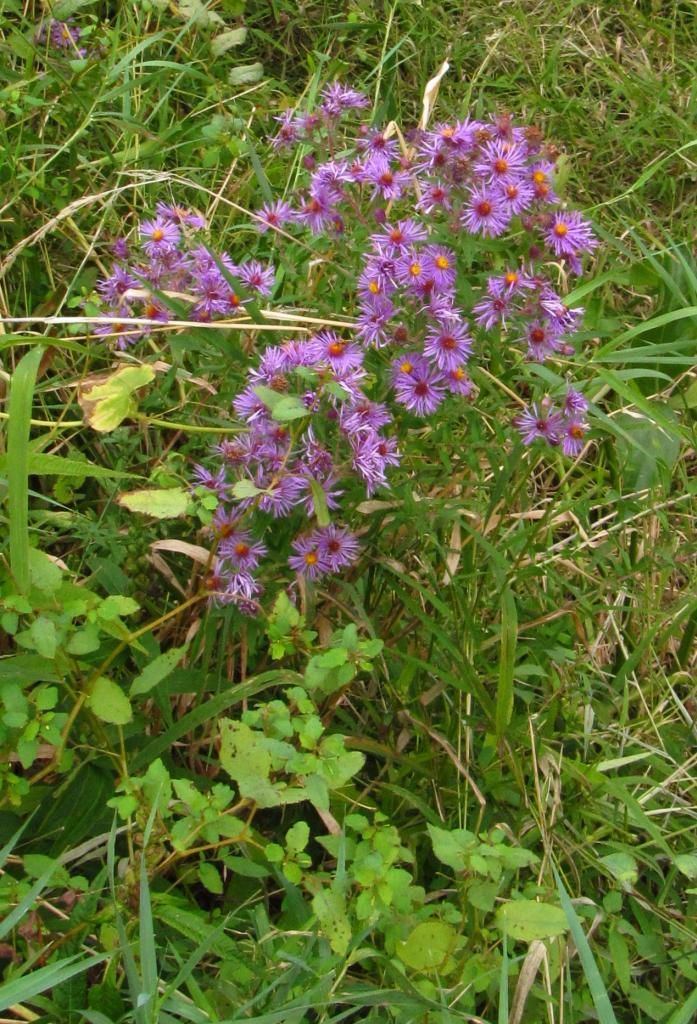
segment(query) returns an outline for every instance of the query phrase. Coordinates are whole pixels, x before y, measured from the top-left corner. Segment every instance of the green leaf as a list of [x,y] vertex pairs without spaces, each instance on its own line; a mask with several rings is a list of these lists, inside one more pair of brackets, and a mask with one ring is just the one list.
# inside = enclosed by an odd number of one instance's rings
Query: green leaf
[[427,827],[431,840],[435,856],[442,862],[459,872],[464,871],[469,864],[470,858],[477,845],[477,840],[474,834],[466,830],[458,829],[447,831],[428,823]]
[[627,853],[619,852],[600,857],[600,861],[615,878],[626,888],[631,888],[637,881],[639,874],[637,862],[633,856]]
[[251,480],[243,479],[236,482],[231,489],[232,496],[240,500],[253,497],[260,493],[263,493]]
[[0,1011],[27,1002],[43,992],[55,989],[66,981],[104,962],[110,954],[94,956],[84,956],[80,953],[37,969],[26,975],[14,978],[0,986]]
[[137,390],[154,380],[156,374],[150,365],[143,364],[139,366],[128,366],[122,367],[109,377],[93,380],[78,393],[78,401],[82,409],[85,422],[94,429],[100,432],[110,432],[121,424],[123,420],[137,412],[137,405],[133,396]]
[[31,585],[44,593],[54,593],[62,585],[62,571],[46,553],[34,548],[30,548],[28,554]]
[[278,422],[287,422],[309,416],[309,411],[302,400],[296,396],[289,395],[284,397],[272,408],[272,418]]
[[104,621],[113,621],[120,617],[133,614],[140,610],[140,605],[132,598],[122,595],[111,595],[103,600],[97,608],[97,616]]
[[119,479],[136,476],[135,474],[113,470],[85,461],[61,457],[56,455],[40,453],[33,453],[29,459],[29,474],[41,475],[63,476],[79,478],[112,479]]
[[253,84],[261,80],[264,75],[264,68],[262,63],[257,62],[247,65],[241,65],[233,69],[229,72],[228,79],[229,83],[234,86]]
[[99,676],[95,682],[88,700],[88,705],[95,715],[101,720],[108,723],[118,725],[124,725],[132,720],[132,710],[128,698],[116,683],[104,676]]
[[133,681],[129,691],[131,697],[149,692],[170,674],[184,655],[188,647],[188,643],[171,649],[155,658]]
[[312,900],[312,906],[322,930],[327,937],[333,951],[341,956],[345,956],[350,944],[352,935],[351,926],[346,911],[346,904],[343,895],[334,890],[327,889],[316,894]]
[[513,708],[514,691],[513,687],[515,659],[517,638],[517,611],[515,599],[510,589],[506,588],[503,592],[501,600],[501,629],[499,671],[499,678],[496,698],[495,723],[497,739],[502,739],[511,720]]
[[673,863],[677,869],[691,881],[697,879],[697,855],[693,854],[680,854],[675,856]]
[[495,905],[495,901],[498,891],[498,884],[494,882],[481,881],[474,883],[467,888],[467,899],[470,904],[476,908],[484,912],[491,912]]
[[198,872],[199,879],[207,891],[215,895],[222,895],[224,888],[222,880],[218,871],[212,863],[208,862],[204,862],[199,865]]
[[451,925],[437,920],[421,922],[411,931],[406,940],[397,943],[396,954],[405,965],[417,971],[424,972],[441,970],[446,964],[455,944],[457,933]]
[[159,519],[168,519],[181,517],[186,513],[190,500],[188,492],[184,488],[178,487],[160,489],[145,489],[123,493],[118,498],[118,503],[130,511],[144,514]]
[[503,933],[516,940],[527,942],[552,938],[564,934],[569,928],[564,910],[560,906],[529,900],[516,900],[505,904],[497,912],[496,917],[497,925]]
[[28,513],[29,439],[33,395],[35,382],[43,350],[42,346],[37,346],[24,356],[17,365],[11,379],[8,408],[9,417],[7,435],[7,460],[9,523],[9,550],[11,571],[19,594],[26,594],[30,587]]
[[330,517],[328,509],[325,491],[320,484],[314,477],[310,476],[309,480],[312,496],[314,511],[317,522],[320,527],[327,527],[330,523]]

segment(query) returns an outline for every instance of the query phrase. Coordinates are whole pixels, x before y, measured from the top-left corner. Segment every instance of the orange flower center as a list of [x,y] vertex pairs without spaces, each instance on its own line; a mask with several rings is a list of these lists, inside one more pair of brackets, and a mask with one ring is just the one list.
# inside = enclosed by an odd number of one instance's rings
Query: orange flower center
[[240,557],[244,557],[248,555],[250,551],[250,547],[245,543],[239,542],[234,549],[236,555]]
[[328,348],[329,354],[335,356],[339,356],[343,353],[346,346],[346,343],[340,340],[331,343]]
[[394,177],[392,173],[388,171],[381,174],[380,179],[380,184],[387,186],[391,185],[394,181]]
[[376,281],[370,281],[368,286],[368,290],[373,294],[378,294],[380,290],[380,284]]
[[494,170],[498,173],[505,173],[508,169],[509,165],[508,161],[502,158],[498,158],[494,163]]
[[449,261],[447,257],[443,255],[439,255],[435,260],[435,264],[439,269],[443,270],[448,269],[450,265]]
[[399,368],[401,372],[406,374],[410,373],[413,369],[413,364],[407,360],[401,363]]
[[487,216],[491,214],[492,210],[492,205],[487,201],[485,200],[478,203],[476,209],[477,213],[481,216]]
[[546,176],[544,172],[539,170],[534,171],[532,176],[533,180],[537,184],[543,184],[546,180]]
[[152,237],[153,241],[157,242],[161,241],[164,237],[164,230],[158,228],[153,231]]
[[506,187],[506,193],[509,198],[514,199],[518,196],[519,192],[519,186],[511,184]]
[[420,263],[415,262],[410,265],[409,269],[409,273],[414,277],[420,276],[422,272],[422,267]]
[[459,367],[452,371],[452,375],[454,379],[459,381],[465,378],[465,371],[460,367]]
[[305,564],[309,566],[315,565],[319,559],[315,551],[311,551],[304,554],[304,558]]
[[446,336],[448,335],[442,337],[441,342],[441,347],[447,350],[451,350],[455,349],[457,344],[456,339],[452,336]]
[[241,303],[239,296],[234,292],[230,292],[228,298],[230,305],[235,308],[239,307]]
[[517,283],[519,279],[519,274],[516,272],[508,272],[505,276],[505,282],[509,285],[513,285]]
[[555,224],[554,229],[555,236],[562,238],[566,236],[568,232],[568,225],[562,222]]
[[582,439],[584,435],[584,432],[582,427],[574,423],[569,429],[569,433],[571,437],[577,440]]
[[543,342],[545,339],[545,333],[543,329],[538,327],[533,329],[530,334],[531,341],[538,344]]
[[403,239],[403,232],[398,228],[394,228],[390,233],[390,240],[394,243],[400,243]]

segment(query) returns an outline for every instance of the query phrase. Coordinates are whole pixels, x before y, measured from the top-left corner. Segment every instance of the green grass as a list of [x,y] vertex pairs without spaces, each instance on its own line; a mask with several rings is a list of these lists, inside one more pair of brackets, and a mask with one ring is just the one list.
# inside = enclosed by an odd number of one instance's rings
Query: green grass
[[[288,1022],[604,1021],[689,1024],[697,990],[694,718],[696,629],[694,434],[697,287],[695,191],[697,19],[691,2],[583,2],[251,4],[230,0],[208,5],[230,27],[247,27],[243,43],[215,57],[201,5],[69,4],[101,53],[99,63],[74,64],[31,43],[40,5],[0,2],[0,98],[5,151],[0,172],[0,291],[2,376],[7,384],[0,515],[7,539],[0,641],[1,730],[0,903],[7,923],[0,997],[21,1019],[98,1024],[155,1020]],[[140,420],[99,435],[83,422],[79,385],[113,366],[112,353],[80,324],[54,320],[79,315],[110,260],[109,244],[162,198],[196,206],[210,219],[214,243],[233,252],[259,243],[243,213],[296,178],[264,145],[269,117],[337,76],[370,92],[377,118],[410,127],[419,117],[424,86],[447,57],[435,118],[510,112],[540,124],[567,157],[566,195],[592,215],[602,240],[593,269],[574,294],[585,307],[583,380],[595,406],[591,449],[575,464],[512,447],[504,422],[510,372],[479,373],[477,407],[431,423],[414,441],[395,490],[359,510],[366,550],[360,571],[304,609],[319,640],[290,644],[280,665],[272,660],[262,624],[210,611],[200,597],[202,568],[181,545],[206,543],[195,520],[143,520],[118,505],[118,493],[137,486],[179,487],[209,446],[208,428],[224,424],[251,341],[194,331],[177,347],[159,336],[147,355],[166,364],[139,397]],[[348,623],[385,643],[355,684],[320,704],[322,722],[365,756],[364,767],[332,802],[332,815],[383,813],[382,839],[414,880],[428,891],[451,946],[435,971],[415,968],[402,947],[418,919],[406,912],[369,926],[359,917],[352,847],[319,843],[332,825],[308,805],[236,810],[247,829],[242,838],[206,831],[188,795],[188,828],[203,830],[193,853],[172,843],[185,783],[208,795],[220,775],[216,720],[268,702],[302,679],[308,657]],[[535,867],[503,871],[495,907],[519,897],[562,906],[570,931],[539,946],[500,933],[482,885],[501,832],[503,845],[535,853]],[[136,726],[93,702],[94,681],[107,673],[126,692],[148,663],[176,646],[183,656],[138,705]],[[317,883],[334,894],[325,909],[262,851],[305,820]],[[425,825],[476,832],[485,849],[455,872],[435,856]],[[66,617],[81,600],[101,632],[98,649],[80,659],[47,632],[72,637]],[[24,769],[14,730],[22,715],[45,731],[47,749]],[[231,84],[230,72],[260,61],[265,74],[249,84]],[[40,639],[17,647],[17,621],[36,621]],[[140,609],[101,612],[108,595],[129,597]],[[144,774],[159,756],[179,788]],[[116,791],[134,807],[114,826]],[[32,597],[30,611],[8,594]]]

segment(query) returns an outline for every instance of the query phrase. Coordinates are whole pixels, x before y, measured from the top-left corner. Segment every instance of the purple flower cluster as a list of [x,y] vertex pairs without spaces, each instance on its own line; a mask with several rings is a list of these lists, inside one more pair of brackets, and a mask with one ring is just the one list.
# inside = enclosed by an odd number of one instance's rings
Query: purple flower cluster
[[87,49],[78,45],[83,31],[74,24],[72,19],[65,21],[52,19],[41,24],[35,35],[36,42],[42,44],[48,42],[54,48],[69,51],[72,56],[84,58],[87,54]]
[[[300,162],[308,177],[295,195],[270,201],[254,215],[259,232],[280,241],[298,231],[309,231],[320,260],[324,237],[343,275],[357,255],[361,262],[346,294],[345,279],[327,268],[322,281],[356,315],[351,331],[321,330],[312,337],[267,346],[232,404],[241,433],[214,446],[211,463],[194,469],[194,489],[214,495],[218,503],[211,527],[217,546],[209,587],[218,600],[254,614],[262,587],[257,573],[268,546],[254,534],[284,518],[303,519],[287,564],[308,581],[342,571],[357,559],[357,536],[333,520],[350,476],[358,478],[369,496],[387,483],[387,472],[401,461],[387,397],[416,417],[432,416],[444,402],[472,398],[469,362],[487,359],[492,331],[518,349],[517,364],[569,357],[583,311],[567,307],[552,280],[581,272],[583,255],[597,247],[590,225],[578,212],[565,210],[555,190],[555,152],[536,129],[516,126],[507,115],[492,121],[465,120],[411,133],[406,141],[352,116],[369,105],[365,95],[336,83],[324,88],[317,109],[309,113],[283,112],[271,144],[279,153],[301,145]],[[97,333],[113,336],[121,349],[148,332],[146,324],[119,323],[120,318],[165,321],[184,302],[188,319],[208,321],[236,316],[253,298],[273,296],[275,268],[252,257],[238,264],[225,252],[215,255],[199,240],[204,218],[187,210],[159,202],[155,216],[140,223],[138,250],[133,258],[125,238],[114,242],[115,267],[97,288],[114,322],[99,325]],[[542,396],[513,421],[526,445],[542,439],[574,458],[583,448],[587,402],[579,392],[569,388],[561,410]]]
[[[277,119],[281,127],[271,141],[275,149],[306,146],[303,164],[309,173],[308,183],[291,201],[279,198],[258,212],[259,231],[299,226],[318,236],[340,237],[351,250],[363,253],[356,284],[357,338],[364,346],[391,349],[391,380],[396,401],[418,416],[432,415],[449,395],[469,397],[473,390],[466,366],[483,331],[499,330],[513,343],[523,344],[526,359],[538,362],[574,354],[571,339],[584,311],[567,307],[551,281],[546,265],[557,266],[565,273],[581,273],[583,255],[597,247],[589,223],[577,212],[564,210],[554,188],[555,154],[535,128],[516,126],[507,115],[493,121],[465,120],[411,133],[408,146],[381,129],[363,124],[340,132],[339,117],[368,105],[353,91],[334,84],[324,91],[318,110],[308,115],[287,111]],[[488,276],[468,321],[458,290],[466,270],[468,283],[482,274],[479,267],[472,273],[471,241],[463,246],[463,238],[481,238],[480,250],[502,251],[500,239],[507,231],[513,235],[506,247],[507,270]]]
[[197,233],[206,227],[205,219],[197,213],[160,201],[153,218],[142,221],[139,227],[139,250],[133,257],[126,238],[115,240],[112,251],[116,261],[109,276],[97,282],[97,290],[105,305],[103,313],[113,319],[98,325],[94,333],[111,338],[116,348],[123,349],[146,336],[150,329],[147,324],[129,323],[133,319],[166,323],[170,318],[171,307],[184,303],[183,317],[201,322],[238,315],[252,298],[271,296],[276,274],[273,266],[249,259],[239,264],[234,263],[227,253],[216,255],[197,240]]
[[585,434],[588,428],[584,420],[588,407],[588,402],[580,392],[570,388],[566,392],[562,408],[558,409],[547,399],[534,403],[516,418],[514,422],[521,434],[524,444],[529,445],[539,439],[554,447],[561,445],[564,454],[571,457],[577,457],[583,449]]

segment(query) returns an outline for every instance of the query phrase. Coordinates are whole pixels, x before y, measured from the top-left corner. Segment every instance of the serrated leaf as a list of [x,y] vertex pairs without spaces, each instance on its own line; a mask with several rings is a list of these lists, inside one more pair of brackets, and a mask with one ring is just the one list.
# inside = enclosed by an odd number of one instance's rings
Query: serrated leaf
[[111,432],[138,409],[133,395],[140,388],[151,382],[155,377],[155,371],[148,365],[144,364],[139,366],[128,366],[122,367],[110,376],[94,378],[84,384],[78,391],[78,401],[82,409],[85,422],[94,429],[100,432]]
[[443,863],[451,867],[456,871],[464,871],[470,861],[473,852],[476,848],[477,844],[476,836],[467,830],[457,829],[450,831],[428,824],[427,827],[432,843],[435,856]]
[[211,40],[211,50],[214,57],[219,57],[230,49],[243,44],[247,35],[247,28],[241,27],[223,32]]
[[101,676],[95,682],[88,700],[88,705],[95,715],[101,720],[108,723],[118,725],[124,725],[132,720],[132,709],[127,696],[116,683],[106,677]]
[[181,517],[186,513],[190,500],[188,492],[182,487],[159,489],[145,489],[122,493],[117,499],[119,504],[133,512],[137,512],[159,519],[168,519]]
[[148,693],[171,673],[182,658],[188,647],[188,643],[179,647],[175,647],[156,657],[133,681],[129,691],[131,697]]
[[529,900],[515,900],[504,905],[497,911],[496,918],[497,925],[502,932],[513,939],[528,942],[552,938],[563,934],[569,929],[565,912],[560,906]]
[[257,62],[252,64],[242,65],[232,69],[229,73],[228,78],[229,83],[234,86],[253,84],[261,80],[264,75],[264,69],[262,63]]

